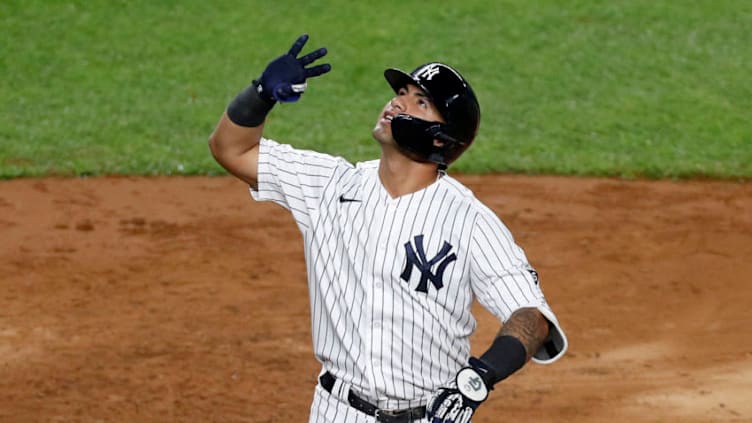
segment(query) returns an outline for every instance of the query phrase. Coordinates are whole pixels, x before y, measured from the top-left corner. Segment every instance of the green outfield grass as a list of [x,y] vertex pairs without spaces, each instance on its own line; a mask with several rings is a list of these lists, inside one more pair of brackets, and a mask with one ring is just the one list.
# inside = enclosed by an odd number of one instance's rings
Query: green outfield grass
[[322,45],[328,47],[332,73],[311,82],[301,102],[277,106],[268,120],[266,135],[279,141],[340,155],[354,161],[377,157],[379,150],[369,135],[379,111],[392,94],[381,73],[389,65],[409,70],[426,61],[441,60],[457,67],[473,84],[482,106],[481,132],[475,144],[452,168],[462,172],[502,172],[639,177],[678,177],[751,178],[752,166],[752,0],[681,1],[637,0],[514,1],[472,0],[439,2],[386,0],[378,2],[328,1],[66,1],[6,0],[0,3],[0,177],[57,175],[140,174],[223,174],[208,152],[207,139],[226,104],[275,57],[284,52],[301,32],[312,34],[306,51]]

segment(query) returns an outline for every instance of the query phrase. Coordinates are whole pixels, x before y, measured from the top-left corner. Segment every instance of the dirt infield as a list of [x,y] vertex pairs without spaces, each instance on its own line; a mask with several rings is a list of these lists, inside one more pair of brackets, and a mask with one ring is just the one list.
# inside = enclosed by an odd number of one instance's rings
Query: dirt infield
[[[312,355],[301,237],[285,209],[253,202],[241,182],[228,178],[141,178],[25,179],[0,182],[0,422],[304,422],[319,368]],[[552,366],[529,365],[496,388],[490,400],[479,409],[475,422],[572,422],[595,423],[675,422],[751,422],[752,414],[752,183],[643,181],[511,176],[459,177],[504,219],[539,272],[544,290],[570,339],[570,353]],[[479,308],[479,329],[473,343],[476,352],[488,344],[499,325]]]

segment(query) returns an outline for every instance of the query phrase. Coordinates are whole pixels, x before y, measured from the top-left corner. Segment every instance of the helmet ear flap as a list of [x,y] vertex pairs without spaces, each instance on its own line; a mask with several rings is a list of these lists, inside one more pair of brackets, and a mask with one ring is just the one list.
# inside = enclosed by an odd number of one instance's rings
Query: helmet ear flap
[[[438,122],[430,122],[410,115],[400,114],[393,117],[391,124],[392,134],[399,147],[406,153],[416,160],[434,162],[442,166],[446,166],[447,164],[445,153],[447,149],[451,149],[458,141],[447,134],[444,130],[445,124]],[[438,146],[434,144],[434,140],[442,141],[442,145]]]

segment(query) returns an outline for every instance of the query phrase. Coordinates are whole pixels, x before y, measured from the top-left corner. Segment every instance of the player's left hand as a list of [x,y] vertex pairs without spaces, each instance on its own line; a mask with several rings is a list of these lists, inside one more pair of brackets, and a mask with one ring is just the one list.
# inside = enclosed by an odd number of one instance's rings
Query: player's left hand
[[473,357],[469,361],[469,366],[465,367],[458,372],[451,386],[439,388],[429,401],[427,408],[427,415],[430,423],[469,423],[475,411],[481,403],[486,400],[490,389],[486,381],[493,379],[493,375],[488,374],[491,370],[481,361]]

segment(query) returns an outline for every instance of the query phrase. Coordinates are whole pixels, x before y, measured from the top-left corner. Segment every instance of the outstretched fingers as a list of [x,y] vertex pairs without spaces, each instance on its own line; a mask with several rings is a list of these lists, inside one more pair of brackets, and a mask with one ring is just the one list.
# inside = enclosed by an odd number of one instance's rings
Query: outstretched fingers
[[331,68],[330,64],[321,64],[323,65],[319,65],[308,68],[305,69],[305,77],[308,78],[315,77],[323,74],[328,72],[332,69]]
[[326,55],[327,53],[327,49],[322,47],[317,50],[307,54],[304,56],[298,59],[298,61],[301,65],[305,66]]
[[303,47],[306,43],[309,37],[309,35],[307,34],[303,34],[296,40],[292,46],[289,51],[289,54],[294,57],[295,57],[299,54]]
[[[307,54],[297,60],[303,66],[310,64],[319,59],[327,54],[327,48],[319,48],[319,49]],[[328,72],[331,70],[331,66],[328,64],[324,64],[306,68],[305,69],[305,78],[315,77]]]

